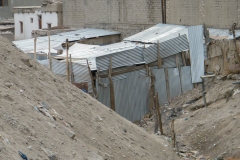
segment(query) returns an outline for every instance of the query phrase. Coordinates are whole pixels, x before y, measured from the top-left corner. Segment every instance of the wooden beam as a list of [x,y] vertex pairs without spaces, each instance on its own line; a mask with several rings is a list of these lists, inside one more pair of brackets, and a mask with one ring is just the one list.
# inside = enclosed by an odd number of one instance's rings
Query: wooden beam
[[[126,73],[131,72],[137,70],[139,70],[145,68],[145,66],[143,65],[139,66],[136,66],[128,68],[125,70],[120,71],[116,72],[112,72],[112,74],[110,75],[114,76]],[[100,78],[107,78],[109,74],[102,74],[104,75],[99,75]]]
[[182,85],[182,81],[181,70],[180,62],[179,61],[180,57],[179,56],[181,55],[177,54],[176,55],[176,65],[178,69],[180,81],[181,89],[181,93],[183,93]]
[[69,68],[70,72],[70,81],[73,85],[73,73],[72,60],[71,54],[69,55],[70,57],[69,56],[70,60],[70,70]]
[[185,57],[184,52],[181,53],[183,64],[185,67],[187,65]]

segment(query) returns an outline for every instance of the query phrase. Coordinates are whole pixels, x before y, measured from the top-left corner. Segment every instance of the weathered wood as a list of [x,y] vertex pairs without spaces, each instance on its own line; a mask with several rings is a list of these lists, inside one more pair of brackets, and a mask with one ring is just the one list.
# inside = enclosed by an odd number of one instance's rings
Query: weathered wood
[[49,68],[51,72],[52,70],[52,58],[50,58],[49,61]]
[[174,128],[174,119],[172,119],[171,123],[171,127],[172,141],[172,145],[174,149],[176,146],[176,136]]
[[166,83],[167,96],[169,102],[170,99],[170,94],[169,81],[168,72],[168,68],[166,68],[168,67],[164,68]]
[[112,74],[111,76],[112,72],[112,57],[110,57],[110,58],[109,62],[110,60],[109,67],[109,75],[110,89],[110,103],[111,109],[115,111],[115,101],[114,90],[114,86],[112,78]]
[[158,62],[158,69],[162,68],[162,59],[160,55],[160,44],[158,40],[157,46],[157,50]]
[[36,54],[37,56],[36,51],[36,46],[37,38],[35,36],[34,41],[34,60],[36,60]]
[[185,57],[184,52],[181,53],[183,64],[185,67],[187,65]]
[[179,60],[180,58],[179,59],[179,54],[176,54],[176,65],[178,69],[180,81],[181,89],[181,93],[183,93],[182,82],[181,69]]
[[157,109],[156,96],[153,97],[154,102],[154,106],[155,116],[155,126],[154,133],[157,133],[158,132],[159,122]]
[[159,127],[161,135],[165,134],[163,132],[163,130],[162,121],[160,107],[158,96],[158,92],[157,91],[155,98],[156,104],[156,108],[158,115],[158,122],[159,120],[158,124],[159,122]]
[[[112,74],[110,75],[114,76],[126,73],[138,70],[143,69],[146,67],[143,65],[140,66],[136,66],[128,68],[128,69],[116,72],[115,73],[113,69],[112,72]],[[109,74],[102,74],[104,75],[99,75],[99,77],[103,78],[107,78]]]
[[146,75],[149,76],[149,68],[148,64],[145,65],[146,69]]
[[67,81],[69,82],[70,81],[69,76],[69,61],[68,56],[69,58],[68,53],[69,48],[68,45],[68,39],[66,39],[66,69]]

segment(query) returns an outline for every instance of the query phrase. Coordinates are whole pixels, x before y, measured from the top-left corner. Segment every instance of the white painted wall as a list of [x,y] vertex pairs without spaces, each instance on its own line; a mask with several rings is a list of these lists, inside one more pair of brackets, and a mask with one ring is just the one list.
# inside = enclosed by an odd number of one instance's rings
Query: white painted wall
[[[36,11],[33,13],[14,13],[15,30],[15,40],[17,40],[28,39],[32,37],[32,30],[40,29],[39,28],[38,19],[38,15],[42,13],[40,11]],[[21,33],[20,21],[24,22],[23,23],[23,33]],[[31,23],[31,18],[33,18],[33,23]]]
[[52,24],[51,25],[51,27],[59,26],[58,25],[58,14],[55,12],[45,12],[43,13],[42,14],[42,27],[44,28],[48,28],[48,23]]
[[[38,30],[39,28],[39,26],[38,15],[42,14],[42,28],[48,28],[48,23],[51,23],[51,27],[58,26],[58,16],[56,12],[46,12],[42,13],[41,11],[36,11],[33,13],[14,13],[15,29],[15,40],[20,40],[32,38],[32,31],[34,30]],[[23,23],[23,33],[21,33],[20,21],[24,22]],[[33,18],[33,23],[31,23],[31,18]]]

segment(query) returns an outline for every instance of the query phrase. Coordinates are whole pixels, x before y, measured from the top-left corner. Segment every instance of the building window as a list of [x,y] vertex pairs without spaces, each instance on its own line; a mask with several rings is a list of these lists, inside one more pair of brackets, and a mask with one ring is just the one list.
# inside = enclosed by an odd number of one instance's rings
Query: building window
[[51,29],[51,23],[47,23],[48,27],[48,29]]
[[23,23],[24,22],[20,21],[20,33],[23,33]]
[[33,23],[33,18],[30,18],[31,23]]
[[0,0],[0,6],[8,6],[8,0]]
[[39,29],[42,29],[42,16],[40,14],[38,17],[39,25]]

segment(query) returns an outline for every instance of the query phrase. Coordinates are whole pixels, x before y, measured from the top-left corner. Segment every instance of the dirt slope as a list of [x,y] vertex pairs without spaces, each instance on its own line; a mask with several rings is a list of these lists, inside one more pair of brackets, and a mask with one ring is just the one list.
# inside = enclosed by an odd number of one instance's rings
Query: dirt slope
[[[169,126],[171,118],[176,118],[175,127],[177,142],[179,150],[185,152],[183,155],[192,151],[198,151],[198,156],[203,155],[204,159],[225,158],[225,159],[234,158],[240,159],[240,89],[240,85],[233,85],[234,80],[218,80],[215,77],[214,81],[210,80],[206,83],[207,99],[208,107],[204,109],[204,105],[202,97],[202,90],[201,86],[181,96],[171,100],[170,104],[162,108],[164,127],[164,131],[170,136]],[[152,130],[154,124],[152,121],[148,127]]]
[[166,160],[175,160],[179,159],[169,146],[167,142],[147,133],[142,129],[121,117],[97,101],[70,84],[60,79],[38,63],[30,59],[5,39],[0,36],[0,139],[0,160],[20,160],[19,151],[23,152],[29,159],[38,160],[46,159],[71,160],[115,160],[126,159],[130,160],[139,159],[153,160],[157,159]]

